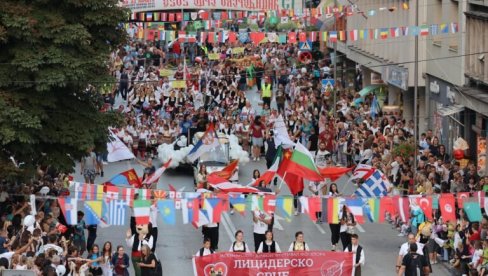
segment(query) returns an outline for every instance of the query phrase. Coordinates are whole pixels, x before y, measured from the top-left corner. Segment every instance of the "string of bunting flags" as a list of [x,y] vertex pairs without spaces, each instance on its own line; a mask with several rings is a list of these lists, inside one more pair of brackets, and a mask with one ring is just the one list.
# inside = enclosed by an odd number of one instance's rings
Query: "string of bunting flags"
[[[184,192],[142,189],[126,187],[108,186],[71,182],[74,191],[71,197],[61,197],[57,199],[68,224],[73,225],[77,224],[77,210],[83,210],[85,214],[85,223],[89,224],[121,226],[127,222],[128,208],[132,206],[137,224],[148,224],[151,205],[155,204],[158,209],[164,223],[170,225],[176,225],[177,211],[181,211],[182,220],[184,224],[191,224],[196,227],[212,222],[220,222],[222,213],[230,211],[230,203],[234,210],[243,216],[249,211],[260,210],[271,214],[279,212],[289,223],[292,219],[293,207],[293,197],[289,195],[224,193],[198,192]],[[384,223],[387,212],[391,215],[398,215],[405,223],[419,212],[424,214],[428,219],[432,219],[433,210],[440,210],[444,221],[456,221],[456,208],[462,208],[468,217],[470,221],[481,221],[482,215],[481,208],[488,210],[488,202],[485,198],[485,193],[482,191],[471,194],[468,192],[455,195],[450,193],[427,196],[418,195],[400,196],[362,197],[357,195],[348,197],[312,196],[303,196],[299,198],[301,213],[308,215],[313,222],[320,220],[327,223],[339,223],[339,212],[345,205],[354,216],[357,222],[361,224],[368,220],[375,223]],[[316,216],[318,212],[322,212],[321,218]]]
[[442,35],[458,33],[459,27],[457,22],[449,22],[451,23],[432,24],[428,25],[375,28],[356,29],[347,31],[343,30],[296,32],[259,32],[255,31],[251,32],[236,32],[225,30],[221,31],[199,32],[193,32],[166,30],[161,23],[153,28],[152,24],[149,29],[142,26],[137,26],[137,38],[152,41],[157,40],[170,42],[177,39],[181,42],[220,43],[229,42],[230,44],[251,42],[257,44],[268,42],[287,43],[291,44],[308,42],[325,41],[335,42],[337,41],[382,40],[390,38],[422,36],[421,37]]
[[360,10],[357,5],[348,5],[326,6],[314,8],[292,9],[287,9],[260,11],[208,11],[202,10],[198,12],[161,12],[157,11],[151,12],[137,12],[131,13],[130,20],[146,22],[177,22],[203,20],[213,19],[217,20],[228,21],[236,19],[256,19],[260,21],[266,18],[279,17],[282,21],[286,19],[297,20],[301,18],[319,18],[323,16],[327,18],[334,16],[338,17],[343,16],[363,15],[374,16],[382,12],[395,12],[403,10],[409,10],[409,6],[408,1],[404,0],[400,5],[393,5],[380,7],[373,9],[369,9],[366,11]]

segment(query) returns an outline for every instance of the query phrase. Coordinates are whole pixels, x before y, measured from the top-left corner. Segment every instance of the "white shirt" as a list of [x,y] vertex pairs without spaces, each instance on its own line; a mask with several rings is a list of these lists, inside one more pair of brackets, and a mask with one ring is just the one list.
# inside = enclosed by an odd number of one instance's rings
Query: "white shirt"
[[[265,242],[267,246],[271,246],[272,243],[266,242],[268,241],[264,241],[260,243],[257,253],[263,253],[263,249]],[[277,242],[275,240],[275,247],[276,253],[280,253],[281,251],[279,246]]]
[[158,209],[156,206],[157,205],[151,205],[149,215],[149,220],[152,225],[153,228],[157,228],[158,225],[157,224]]
[[236,240],[235,244],[235,246],[233,242],[230,247],[229,252],[234,252],[234,250],[241,252],[241,251],[250,252],[248,245],[241,242],[237,242]]
[[[259,234],[265,234],[265,233],[268,229],[268,224],[265,223],[259,220],[256,222],[254,222],[254,228],[253,232]],[[268,214],[262,211],[254,211],[254,215],[257,217],[262,217],[266,220],[271,219],[271,216]]]
[[[148,245],[152,250],[154,243],[153,245],[154,241],[152,236],[150,236],[149,240],[142,239],[142,244],[140,241],[138,247],[138,251],[142,250],[141,249],[141,245],[146,244],[144,245]],[[134,244],[134,239],[135,235],[133,235],[128,239],[126,239],[127,246],[131,248],[132,248],[133,242]]]
[[[361,253],[361,255],[358,263],[362,266],[364,266],[365,261],[364,248],[362,248]],[[356,263],[356,253],[358,246],[359,245],[352,245],[351,250],[352,248],[353,256],[353,261],[355,265]],[[356,274],[355,273],[355,266],[353,266],[353,271],[352,275]],[[347,246],[345,250],[345,252],[349,252],[349,248]]]
[[[410,243],[406,242],[400,247],[399,256],[401,256],[403,258],[405,255],[409,253],[409,244]],[[417,251],[416,253],[420,255],[423,255],[423,249],[424,245],[420,243],[417,242]]]
[[[209,250],[211,249],[204,248],[202,256],[212,255],[211,254],[213,253]],[[195,256],[200,257],[200,250],[198,250],[195,255]]]

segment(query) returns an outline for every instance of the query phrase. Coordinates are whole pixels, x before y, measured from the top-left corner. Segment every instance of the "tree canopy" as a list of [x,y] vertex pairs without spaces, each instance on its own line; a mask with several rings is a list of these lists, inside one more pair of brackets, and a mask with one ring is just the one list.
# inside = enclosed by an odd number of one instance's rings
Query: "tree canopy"
[[[104,83],[112,83],[116,80],[111,77],[108,66],[110,54],[126,41],[126,34],[121,23],[125,21],[129,14],[127,10],[117,6],[117,0],[1,0],[0,6],[0,177],[27,175],[31,171],[40,165],[49,165],[64,171],[72,171],[75,161],[80,159],[92,146],[99,150],[105,149],[109,136],[108,127],[120,123],[120,116],[113,112],[100,112],[102,101],[95,89],[86,89],[90,85],[97,87]],[[19,166],[15,166],[12,157],[16,162]]]

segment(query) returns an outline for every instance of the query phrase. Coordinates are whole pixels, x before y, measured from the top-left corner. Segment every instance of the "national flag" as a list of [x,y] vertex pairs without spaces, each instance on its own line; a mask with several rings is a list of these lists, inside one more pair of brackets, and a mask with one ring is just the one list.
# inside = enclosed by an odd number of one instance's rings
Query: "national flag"
[[139,196],[137,198],[140,200],[147,200],[151,199],[151,190],[149,189],[138,189],[134,192]]
[[182,203],[183,223],[185,223],[186,224],[190,222],[195,228],[197,228],[203,225],[210,223],[205,213],[200,210],[199,206],[200,202],[200,198],[197,198],[193,199],[182,199]]
[[379,222],[380,214],[380,199],[376,198],[367,198],[363,199],[366,202],[363,206],[363,211],[364,213],[368,218],[370,222]]
[[314,162],[312,154],[300,143],[296,143],[295,148],[288,163],[286,167],[286,172],[297,175],[309,180],[316,181],[322,181],[323,179]]
[[457,193],[457,200],[458,208],[463,208],[464,201],[465,201],[470,198],[469,197],[470,193],[468,192],[461,192]]
[[153,16],[153,20],[156,21],[160,21],[160,13],[159,12],[155,12]]
[[409,4],[407,0],[404,0],[402,4],[402,8],[405,10],[408,10],[409,8]]
[[328,39],[328,32],[326,31],[322,32],[320,34],[320,41],[326,42]]
[[143,182],[143,184],[150,184],[157,183],[162,175],[166,169],[170,166],[172,159],[169,159],[163,166],[159,168],[152,174],[146,178]]
[[130,186],[137,188],[141,187],[141,182],[135,170],[134,169],[130,169],[130,170],[125,171],[118,174],[114,176],[108,181],[104,183],[104,185],[111,186],[132,187]]
[[167,195],[166,191],[162,190],[153,190],[154,199],[158,200],[163,199],[164,199],[168,196]]
[[135,200],[134,202],[134,206],[133,211],[134,209],[134,215],[136,222],[137,225],[142,225],[149,224],[150,209],[151,205],[151,201],[147,200]]
[[104,200],[108,202],[108,201],[117,200],[119,196],[119,188],[116,186],[106,186],[108,185],[104,186]]
[[420,27],[420,36],[425,36],[429,35],[429,26],[427,25],[423,25],[421,26]]
[[124,200],[111,200],[107,205],[108,211],[107,209],[108,223],[109,225],[120,226],[125,225],[125,221],[127,213],[127,206]]
[[157,205],[159,212],[161,215],[164,223],[172,225],[176,225],[176,211],[175,204],[174,200],[168,199],[164,199],[158,201]]
[[161,21],[166,22],[168,18],[167,13],[163,12],[161,14]]
[[482,218],[481,208],[478,202],[472,201],[467,201],[469,202],[464,202],[464,204],[463,208],[470,222],[481,222]]
[[387,39],[388,37],[388,29],[386,28],[382,28],[380,31],[380,38],[383,39]]
[[483,191],[478,191],[473,193],[473,196],[479,204],[480,206],[484,206],[485,204],[485,192]]
[[287,35],[284,33],[280,33],[278,36],[278,41],[280,44],[284,44],[287,43]]
[[230,31],[228,36],[229,42],[229,43],[233,44],[237,42],[237,36],[235,32]]
[[214,223],[220,223],[222,213],[224,208],[223,209],[223,204],[224,204],[220,198],[205,198],[203,202],[202,211],[205,211],[209,220],[209,222]]
[[327,199],[327,222],[330,224],[338,224],[339,222],[339,211],[340,213],[339,206],[339,199],[334,197],[331,197]]
[[214,125],[210,123],[210,125],[199,141],[196,144],[189,153],[187,157],[187,159],[191,162],[193,162],[206,152],[210,151],[220,145],[218,137],[214,129]]
[[408,223],[408,222],[410,218],[410,207],[409,198],[407,197],[402,197],[398,196],[394,198],[394,200],[396,204],[396,208],[398,212],[400,218],[404,223]]
[[59,197],[58,199],[58,203],[64,216],[65,216],[66,222],[69,225],[76,225],[78,222],[77,214],[78,210],[77,204],[78,202],[75,198]]
[[178,41],[181,43],[187,42],[191,43],[195,43],[196,41],[196,32],[188,32],[188,33],[185,31],[179,31],[178,34]]
[[207,37],[207,33],[205,32],[200,32],[200,38],[199,42],[202,44],[206,43]]
[[430,27],[430,31],[431,35],[436,35],[438,34],[439,26],[438,24],[432,24]]
[[131,20],[135,21],[136,19],[137,21],[138,17],[137,15],[139,14],[135,13],[131,13]]
[[111,131],[110,132],[110,140],[107,144],[107,161],[110,162],[115,162],[123,160],[134,159],[135,157],[132,151]]
[[296,33],[294,32],[290,32],[288,33],[288,37],[287,41],[289,44],[293,44],[297,42],[297,40]]
[[261,191],[253,187],[245,186],[238,184],[229,182],[229,181],[219,177],[215,175],[208,175],[207,177],[207,181],[212,188],[217,189],[225,193],[233,192],[236,193],[261,193]]
[[451,28],[451,33],[457,33],[459,31],[458,28],[458,23],[454,22],[453,22],[450,24]]
[[403,26],[399,29],[401,29],[401,35],[404,36],[408,36],[409,34],[409,27],[407,26]]
[[175,17],[175,21],[177,22],[181,22],[183,20],[183,16],[181,12],[177,12],[179,13],[176,13]]
[[273,124],[274,140],[276,146],[282,146],[286,148],[288,148],[294,145],[295,144],[291,139],[288,132],[288,129],[285,123],[282,115],[280,114],[276,119]]
[[175,14],[173,13],[169,13],[168,16],[168,21],[170,22],[174,22],[175,20]]
[[221,178],[228,180],[232,177],[237,169],[237,167],[239,162],[238,158],[230,163],[225,167],[221,170],[210,173],[210,175],[214,175]]
[[276,208],[276,196],[274,195],[253,195],[251,198],[251,211],[255,211],[257,210],[265,212],[269,214],[274,213]]
[[146,15],[146,21],[152,21],[153,19],[153,14],[151,12],[147,12]]
[[354,195],[361,197],[379,197],[383,196],[387,194],[391,186],[390,182],[387,179],[381,171],[376,170],[366,181],[359,186]]
[[412,32],[410,32],[412,36],[419,36],[420,32],[420,27],[418,26],[411,26],[409,27],[411,31]]
[[352,41],[357,41],[358,39],[358,30],[354,29],[356,30],[353,30],[349,31],[349,35],[348,39]]
[[455,221],[456,221],[455,203],[455,199],[453,195],[451,194],[442,194],[439,199],[439,205],[441,212],[442,217],[444,222]]
[[390,27],[390,36],[393,37],[400,37],[400,28],[396,27],[392,27],[391,29]]
[[358,164],[360,165],[357,165],[354,171],[352,176],[350,177],[349,181],[355,180],[357,179],[361,179],[365,180],[369,178],[376,170],[374,167],[368,165],[362,164]]
[[367,37],[367,33],[364,32],[368,30],[366,29],[362,29],[360,30],[359,31],[359,39],[363,40]]
[[133,205],[135,193],[135,189],[131,188],[122,188],[122,200],[124,200],[128,206],[132,207]]
[[291,196],[281,196],[276,199],[276,206],[277,208],[281,213],[287,222],[291,222],[293,210],[293,197]]
[[346,32],[342,30],[338,32],[339,36],[339,40],[341,41],[345,41],[346,39]]
[[417,205],[421,208],[425,216],[430,220],[434,219],[433,218],[432,214],[433,210],[432,205],[432,197],[417,197],[416,200]]
[[287,149],[284,149],[280,146],[276,155],[281,161],[277,173],[279,175],[283,182],[285,182],[289,188],[291,193],[295,195],[304,189],[304,184],[303,177],[287,172],[287,167],[289,162],[292,155],[291,151]]
[[353,167],[349,168],[345,167],[326,167],[322,168],[318,168],[318,169],[320,173],[323,178],[329,178],[330,180],[334,182],[353,169]]
[[321,211],[321,198],[319,197],[305,197],[303,196],[299,198],[301,207],[301,212],[307,214],[308,214],[312,221],[317,221],[317,215],[316,213]]
[[362,224],[364,224],[363,207],[363,200],[360,198],[346,198],[345,203],[348,209],[354,217],[357,223]]
[[304,32],[299,32],[298,37],[299,42],[305,43],[306,41],[307,43],[307,34]]
[[204,20],[208,20],[209,16],[209,12],[207,11],[200,11],[199,14],[200,19]]
[[442,34],[446,34],[449,33],[449,25],[445,23],[441,23],[443,24],[440,24],[440,31]]
[[[81,193],[79,197],[79,199],[84,200],[95,200],[97,197],[96,192],[97,194],[97,188],[99,185],[89,184],[87,183],[82,183],[84,184],[80,184],[81,188]],[[102,187],[102,195],[103,193],[103,186],[100,185],[101,189]]]
[[97,200],[99,201],[85,201],[84,204],[85,215],[84,218],[86,224],[89,225],[98,225],[102,223],[102,201]]
[[235,210],[239,213],[244,216],[245,214],[247,202],[245,195],[236,194],[234,195],[230,195],[229,197],[229,201],[233,208]]
[[272,166],[265,172],[256,180],[248,185],[255,186],[259,186],[260,183],[263,182],[267,185],[268,184],[273,180],[277,172],[279,165],[280,160],[277,158],[276,158]]
[[314,31],[313,31],[309,33],[309,38],[311,42],[316,42],[318,38],[318,32]]
[[210,29],[210,25],[211,25],[209,20],[205,20],[201,23],[203,23],[203,29],[208,30]]

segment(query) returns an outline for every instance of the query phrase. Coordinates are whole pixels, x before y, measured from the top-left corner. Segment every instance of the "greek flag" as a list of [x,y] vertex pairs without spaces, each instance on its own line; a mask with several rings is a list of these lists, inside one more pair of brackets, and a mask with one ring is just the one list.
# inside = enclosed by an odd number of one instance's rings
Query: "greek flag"
[[355,193],[359,197],[378,197],[386,195],[391,184],[386,177],[381,171],[377,170],[360,186],[359,186]]
[[125,225],[125,221],[126,215],[127,205],[125,200],[112,200],[107,204],[108,210],[108,223],[109,225],[120,226]]

